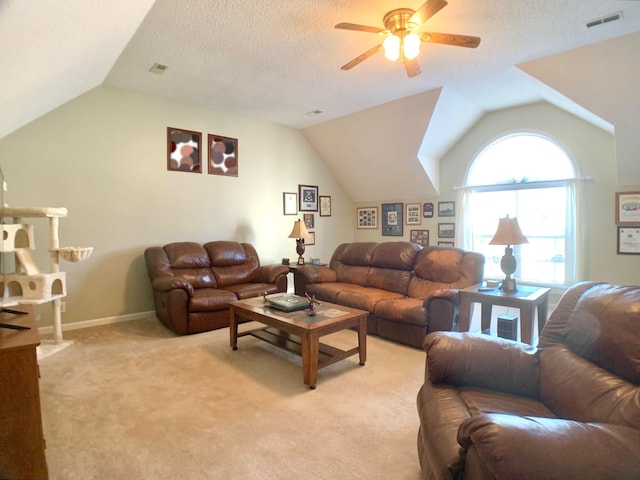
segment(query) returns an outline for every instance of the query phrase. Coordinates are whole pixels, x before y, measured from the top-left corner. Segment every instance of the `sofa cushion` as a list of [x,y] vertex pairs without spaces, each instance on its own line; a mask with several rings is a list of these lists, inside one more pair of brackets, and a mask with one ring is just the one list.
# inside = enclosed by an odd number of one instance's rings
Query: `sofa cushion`
[[250,244],[227,241],[212,241],[203,245],[211,260],[212,270],[219,288],[225,288],[230,285],[250,282],[254,271],[259,267],[259,259],[254,247]]
[[366,310],[369,312],[374,312],[376,304],[383,299],[402,298],[402,296],[398,293],[380,289],[360,286],[354,286],[356,287],[339,292],[336,299],[336,303],[357,309]]
[[228,307],[228,302],[237,300],[238,298],[234,293],[227,290],[204,288],[200,288],[194,291],[194,295],[190,298],[189,305],[189,312],[203,312],[227,309]]
[[371,262],[377,243],[369,242],[357,242],[359,243],[343,244],[339,245],[334,252],[330,264],[331,269],[335,270],[338,281],[342,282],[365,285]]
[[337,303],[337,298],[339,293],[346,291],[362,288],[360,285],[340,282],[329,282],[325,283],[320,283],[308,284],[305,291],[310,295],[314,295],[317,299],[333,303]]
[[374,314],[379,317],[388,319],[422,326],[426,326],[427,322],[427,315],[423,300],[409,297],[403,297],[401,298],[388,298],[380,300],[375,306]]
[[177,242],[163,246],[165,251],[170,265],[172,274],[177,277],[185,279],[195,288],[216,288],[216,281],[211,271],[209,257],[206,251],[200,244],[192,242]]

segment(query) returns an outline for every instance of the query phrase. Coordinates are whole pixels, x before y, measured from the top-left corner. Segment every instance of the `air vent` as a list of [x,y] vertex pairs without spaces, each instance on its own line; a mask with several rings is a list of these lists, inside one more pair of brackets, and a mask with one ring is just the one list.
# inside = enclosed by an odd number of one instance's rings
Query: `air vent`
[[614,13],[595,19],[590,21],[586,23],[587,28],[591,28],[600,25],[620,20],[623,16],[623,12],[622,11]]
[[164,73],[168,68],[168,66],[163,64],[158,63],[154,63],[154,64],[150,69],[149,71],[156,74],[160,75]]

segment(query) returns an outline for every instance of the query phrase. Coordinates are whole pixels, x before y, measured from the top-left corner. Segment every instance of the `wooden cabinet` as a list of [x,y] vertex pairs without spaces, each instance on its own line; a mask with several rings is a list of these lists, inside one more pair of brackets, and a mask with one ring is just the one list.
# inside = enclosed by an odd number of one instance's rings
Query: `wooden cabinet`
[[0,323],[30,327],[28,330],[17,330],[6,328],[0,328],[0,478],[9,480],[14,479],[48,479],[48,474],[45,455],[39,389],[39,374],[36,348],[40,342],[38,331],[31,306],[24,305],[14,308],[28,313],[21,315],[3,312],[0,316]]

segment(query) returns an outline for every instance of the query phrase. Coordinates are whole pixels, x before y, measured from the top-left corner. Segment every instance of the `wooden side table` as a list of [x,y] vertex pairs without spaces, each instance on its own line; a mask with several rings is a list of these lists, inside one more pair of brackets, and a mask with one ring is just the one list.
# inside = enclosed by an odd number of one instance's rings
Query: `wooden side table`
[[481,328],[483,333],[489,332],[491,324],[492,312],[492,306],[497,305],[518,308],[520,312],[521,332],[521,341],[532,345],[533,329],[533,314],[536,307],[538,315],[538,335],[542,331],[547,319],[550,288],[546,288],[526,286],[518,286],[518,291],[511,293],[505,293],[497,287],[487,291],[480,291],[478,285],[459,290],[460,298],[460,331],[464,332],[469,331],[471,314],[471,304],[475,302],[481,304]]

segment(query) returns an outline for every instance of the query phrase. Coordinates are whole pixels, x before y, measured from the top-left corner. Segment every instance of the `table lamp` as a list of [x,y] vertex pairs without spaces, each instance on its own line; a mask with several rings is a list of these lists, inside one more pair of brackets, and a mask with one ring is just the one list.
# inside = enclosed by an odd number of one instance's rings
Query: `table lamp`
[[504,218],[500,218],[496,232],[488,245],[505,245],[505,253],[501,260],[501,269],[506,276],[502,283],[502,290],[505,292],[514,292],[517,290],[516,285],[516,281],[510,276],[515,272],[517,265],[516,259],[513,255],[513,250],[510,245],[516,245],[528,243],[528,239],[523,234],[520,228],[516,217],[510,219],[508,215]]
[[296,238],[296,251],[299,256],[297,264],[300,265],[304,265],[304,260],[303,255],[305,251],[305,239],[308,235],[308,233],[304,222],[299,219],[294,222],[294,226],[288,238]]

